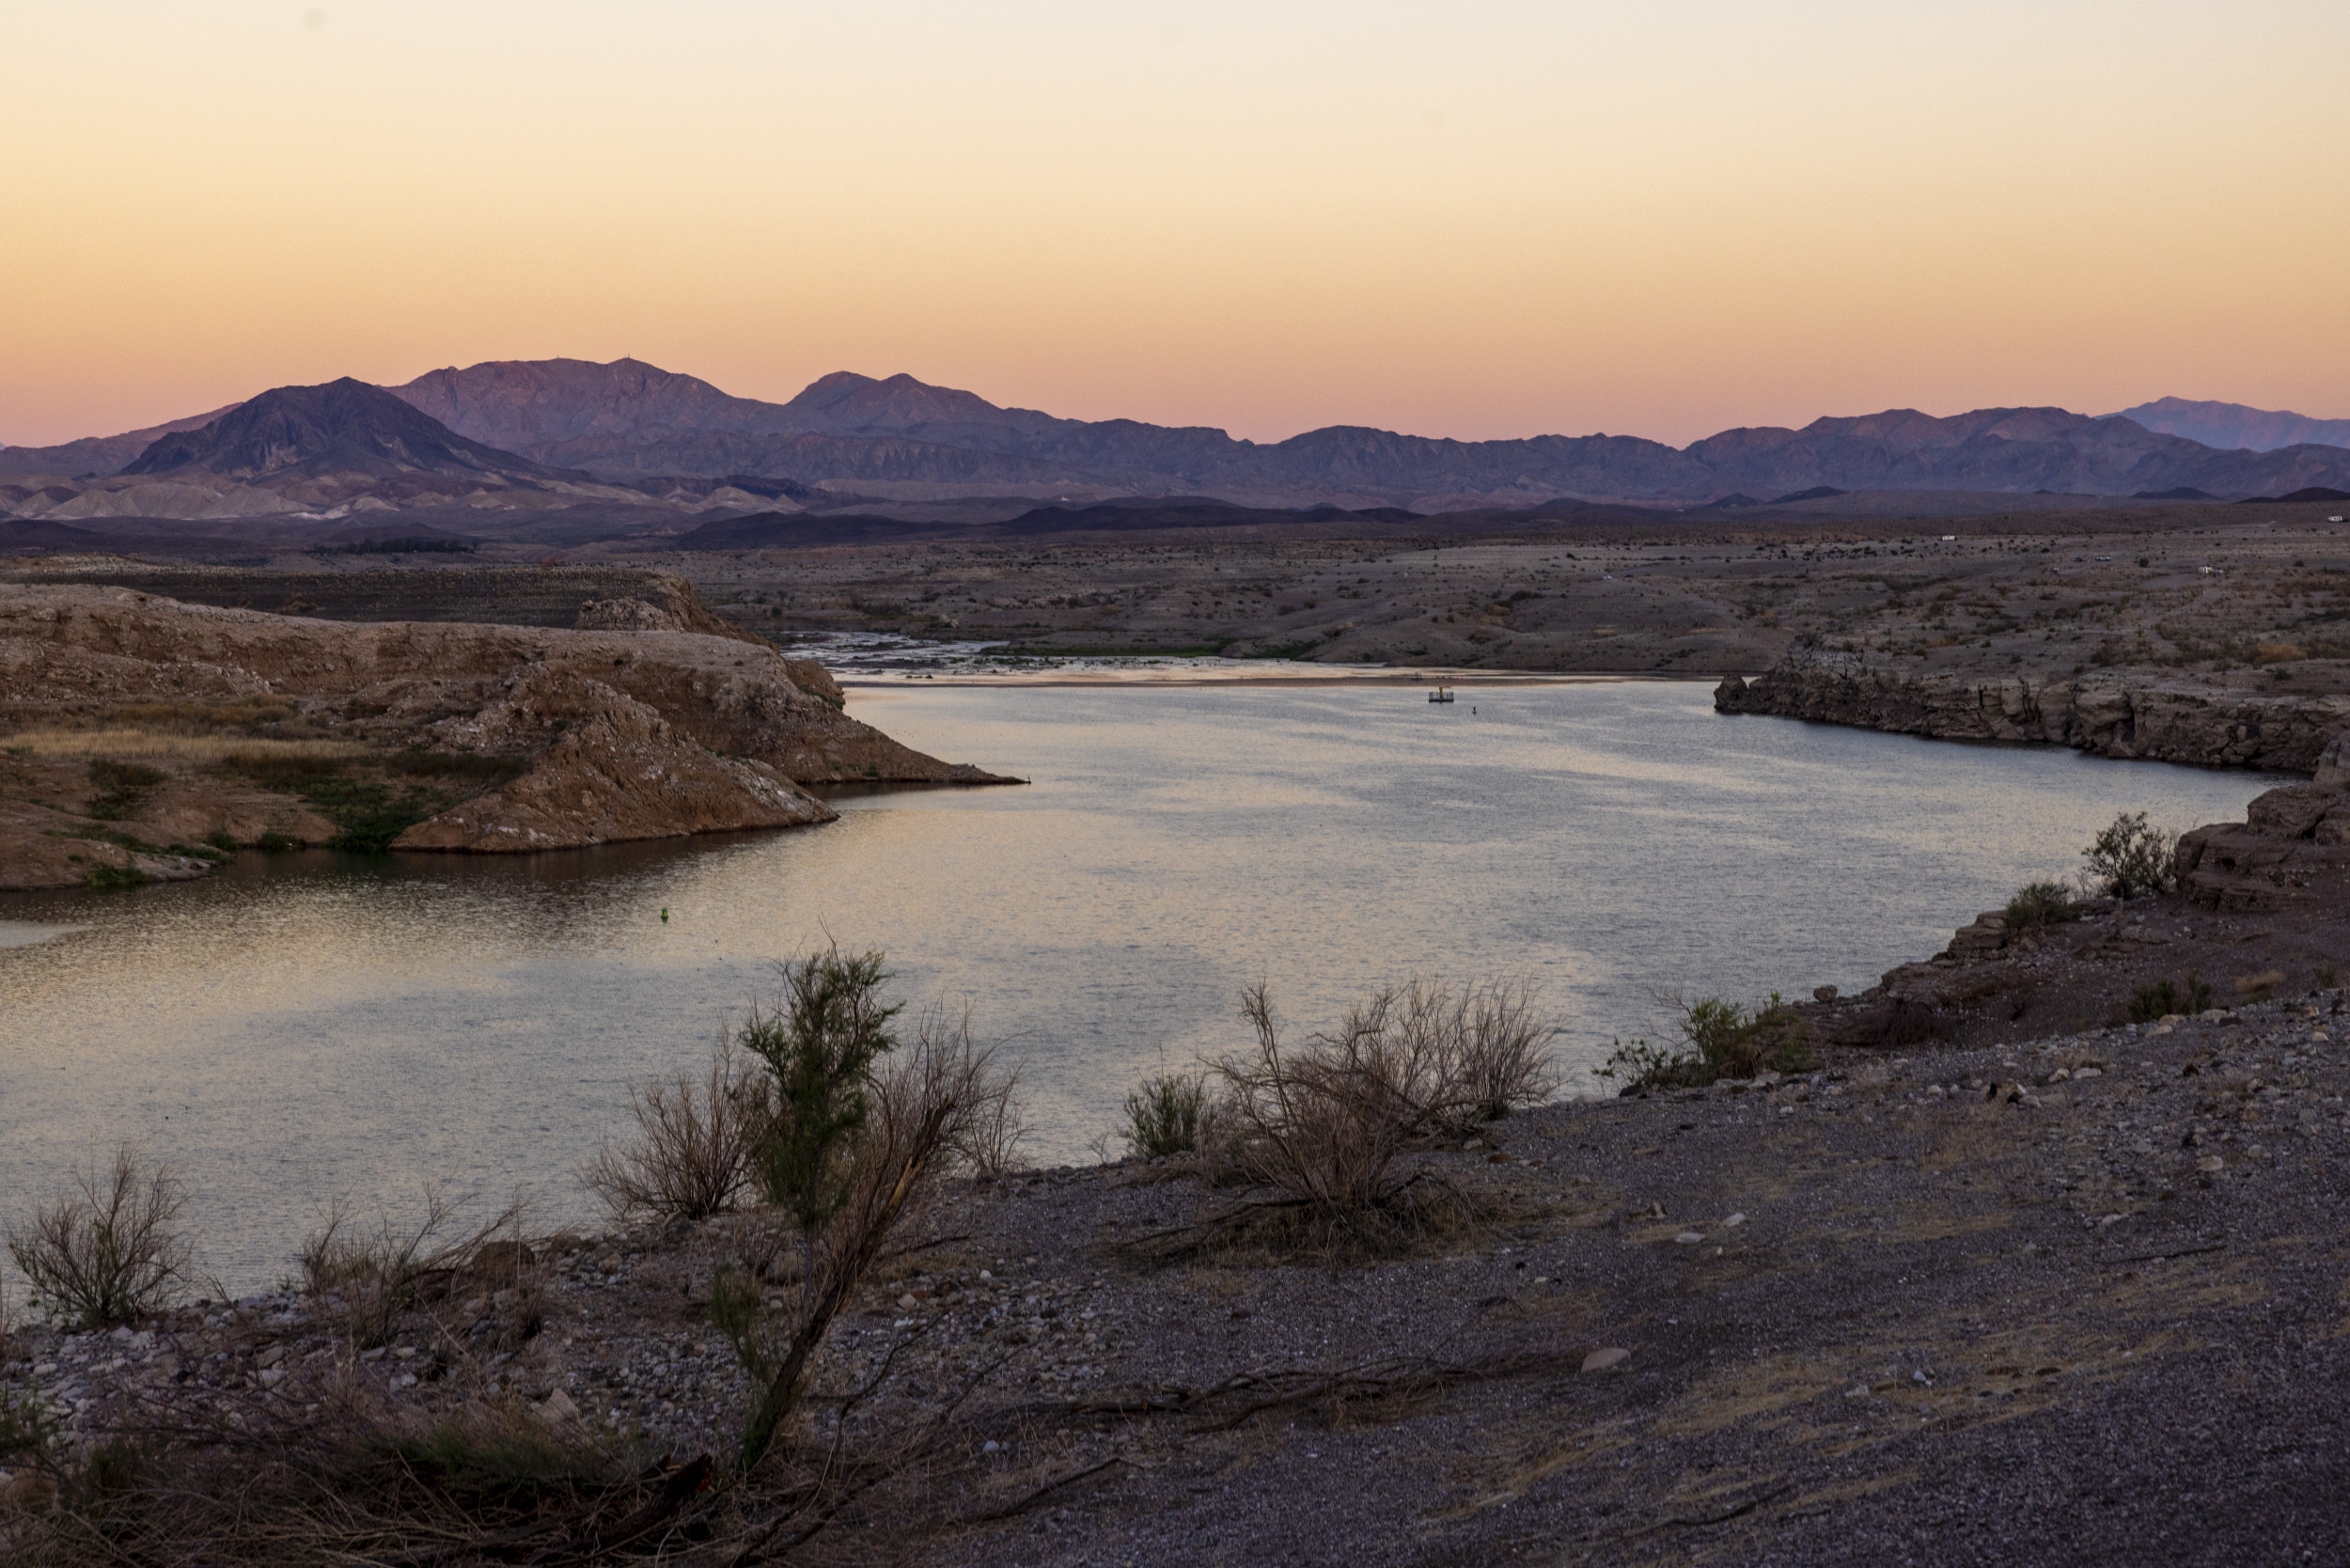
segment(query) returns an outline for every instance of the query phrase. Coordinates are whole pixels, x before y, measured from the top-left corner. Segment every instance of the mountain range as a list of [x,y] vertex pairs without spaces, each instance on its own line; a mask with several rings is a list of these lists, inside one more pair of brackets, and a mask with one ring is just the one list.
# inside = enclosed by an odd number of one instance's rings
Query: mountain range
[[[774,506],[776,497],[931,499],[957,495],[1200,495],[1271,506],[1528,506],[1558,496],[1690,506],[1849,491],[1967,491],[2014,494],[2274,495],[2311,488],[2350,490],[2350,447],[2301,439],[2263,448],[2217,447],[2179,431],[2350,432],[2350,424],[2171,399],[2100,418],[2052,408],[1997,408],[1937,418],[1913,410],[1727,431],[1680,448],[1637,437],[1600,434],[1463,442],[1340,425],[1262,445],[1212,428],[1065,419],[901,376],[826,375],[783,403],[730,396],[706,382],[630,359],[612,361],[496,361],[436,370],[389,389],[350,380],[268,391],[239,406],[146,431],[40,448],[0,448],[0,472],[63,480],[13,506],[65,516],[135,505],[119,493],[133,479],[236,487],[245,510],[312,505],[367,495],[393,506],[487,493],[660,496],[684,507]],[[102,505],[80,494],[85,486],[108,493]]]

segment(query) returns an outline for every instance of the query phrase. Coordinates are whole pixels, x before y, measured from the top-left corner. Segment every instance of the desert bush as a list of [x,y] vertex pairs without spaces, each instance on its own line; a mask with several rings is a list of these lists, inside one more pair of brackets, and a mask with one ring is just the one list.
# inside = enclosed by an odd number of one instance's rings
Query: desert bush
[[1807,1072],[1816,1065],[1808,1028],[1801,1015],[1774,992],[1766,1001],[1749,1006],[1711,996],[1693,1002],[1676,994],[1661,997],[1677,1014],[1672,1026],[1679,1040],[1673,1048],[1657,1047],[1643,1040],[1618,1046],[1595,1075],[1622,1089],[1704,1087],[1725,1078],[1750,1079],[1765,1070],[1783,1073]]
[[1205,1073],[1188,1074],[1159,1074],[1129,1091],[1123,1105],[1124,1124],[1121,1135],[1132,1154],[1149,1159],[1195,1152],[1200,1146],[1211,1108]]
[[167,775],[150,766],[98,757],[87,763],[88,777],[97,792],[88,806],[88,816],[102,821],[118,821],[134,814],[151,789],[166,781]]
[[[902,1053],[888,1026],[900,1008],[882,1004],[878,988],[886,976],[878,951],[846,959],[835,949],[787,967],[784,996],[742,1038],[768,1067],[771,1112],[754,1167],[780,1229],[762,1240],[753,1228],[739,1256],[713,1278],[710,1313],[755,1383],[736,1463],[744,1472],[760,1464],[804,1397],[811,1359],[877,1260],[892,1229],[1002,1114],[1011,1095],[1011,1077],[969,1033],[968,1013],[925,1012]],[[797,1247],[796,1285],[774,1299],[765,1289],[777,1250]]]
[[1275,1187],[1346,1230],[1390,1204],[1402,1187],[1394,1162],[1411,1139],[1432,1134],[1454,1135],[1515,1106],[1546,1099],[1558,1087],[1544,1046],[1557,1031],[1535,1011],[1530,989],[1517,981],[1478,982],[1457,991],[1444,982],[1421,980],[1384,990],[1348,1010],[1336,1032],[1312,1036],[1302,1048],[1284,1047],[1265,986],[1245,989],[1241,1011],[1256,1037],[1254,1050],[1211,1062],[1216,1095],[1212,1156],[1254,1184]]
[[403,1220],[383,1214],[370,1227],[353,1224],[345,1205],[337,1201],[320,1229],[305,1240],[299,1255],[304,1285],[317,1309],[339,1313],[343,1332],[362,1350],[389,1343],[403,1314],[448,1296],[460,1276],[503,1272],[500,1265],[511,1264],[516,1287],[527,1283],[522,1273],[531,1254],[520,1238],[525,1208],[518,1200],[468,1229],[456,1227],[462,1203],[438,1187],[426,1186],[420,1212]]
[[412,747],[384,759],[386,771],[415,777],[461,779],[493,786],[509,781],[527,770],[527,760],[505,755],[463,752],[436,752]]
[[2080,912],[2069,888],[2060,882],[2041,881],[2027,885],[2009,900],[2003,913],[2003,925],[2008,932],[2020,933],[2079,919]]
[[118,890],[144,886],[148,881],[147,875],[133,865],[118,866],[102,861],[90,864],[86,886],[95,890]]
[[750,1161],[763,1124],[763,1096],[760,1087],[745,1080],[746,1065],[730,1038],[723,1037],[701,1070],[682,1069],[671,1082],[656,1082],[630,1091],[630,1109],[635,1135],[624,1143],[604,1142],[582,1173],[583,1184],[617,1215],[699,1220],[732,1209],[751,1181]]
[[35,1209],[28,1220],[8,1227],[6,1239],[10,1257],[28,1281],[34,1306],[55,1319],[88,1328],[125,1324],[161,1309],[175,1298],[191,1263],[191,1251],[177,1228],[185,1202],[177,1180],[166,1167],[146,1167],[131,1145],[118,1147],[110,1165],[102,1168],[95,1160],[73,1178],[72,1190]]
[[2094,890],[2112,899],[2127,900],[2168,892],[2173,885],[2175,835],[2149,824],[2144,812],[2122,812],[2082,851],[2087,880]]
[[2272,998],[2287,979],[2281,970],[2271,968],[2241,977],[2233,982],[2232,988],[2239,999],[2248,1002],[2263,1001]]
[[2167,977],[2134,989],[2128,1004],[2128,1015],[2132,1022],[2142,1024],[2154,1022],[2172,1014],[2192,1014],[2206,1011],[2213,1003],[2213,987],[2199,976],[2190,975],[2183,984]]
[[782,968],[783,991],[772,1004],[755,1005],[735,1035],[738,1046],[763,1063],[763,1127],[753,1154],[753,1173],[764,1201],[785,1208],[803,1231],[814,1231],[847,1201],[849,1183],[839,1165],[844,1149],[867,1121],[875,1062],[898,1044],[891,1027],[903,1004],[884,1004],[881,988],[890,977],[879,950],[843,956],[836,946]]
[[[962,1165],[974,1174],[999,1178],[1026,1167],[1021,1149],[1029,1129],[1018,1093],[1020,1068],[997,1062],[974,1091],[976,1099],[958,1119],[950,1147]],[[973,1049],[970,1010],[966,1007],[951,1016],[943,1008],[927,1011],[916,1023],[916,1040],[961,1040],[965,1050]]]

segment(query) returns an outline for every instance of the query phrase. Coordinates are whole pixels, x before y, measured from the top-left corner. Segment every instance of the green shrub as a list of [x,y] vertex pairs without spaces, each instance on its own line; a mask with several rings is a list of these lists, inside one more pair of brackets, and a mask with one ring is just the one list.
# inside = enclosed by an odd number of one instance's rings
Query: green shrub
[[1623,1089],[1704,1087],[1725,1078],[1749,1079],[1765,1070],[1781,1073],[1806,1072],[1817,1066],[1807,1026],[1800,1014],[1775,992],[1764,1004],[1745,1005],[1712,996],[1691,1003],[1677,996],[1667,998],[1680,1014],[1673,1027],[1679,1038],[1678,1049],[1659,1048],[1641,1039],[1626,1046],[1620,1040],[1607,1061],[1594,1074]]
[[295,784],[337,776],[343,765],[337,759],[296,753],[254,750],[228,753],[221,761],[221,767],[262,783]]
[[1209,1111],[1209,1096],[1204,1074],[1160,1074],[1131,1091],[1124,1102],[1125,1126],[1121,1135],[1134,1154],[1149,1159],[1198,1151]]
[[2155,1022],[2168,1015],[2199,1013],[2212,1006],[2213,987],[2199,976],[2190,975],[2183,985],[2168,978],[2136,988],[2127,1006],[2131,1022],[2142,1024]]
[[2004,927],[2008,932],[2020,933],[2080,918],[2080,912],[2065,885],[2053,881],[2042,881],[2027,885],[2010,899],[2003,913]]
[[89,805],[87,815],[101,821],[117,821],[132,816],[138,809],[149,790],[166,780],[167,776],[152,767],[96,758],[88,763],[88,777],[99,792]]
[[146,874],[134,866],[127,865],[118,866],[104,862],[91,864],[86,885],[95,890],[118,890],[145,885],[149,880]]
[[2123,901],[2168,892],[2173,885],[2175,835],[2149,825],[2144,812],[2121,812],[2082,852],[2091,884],[2106,896]]

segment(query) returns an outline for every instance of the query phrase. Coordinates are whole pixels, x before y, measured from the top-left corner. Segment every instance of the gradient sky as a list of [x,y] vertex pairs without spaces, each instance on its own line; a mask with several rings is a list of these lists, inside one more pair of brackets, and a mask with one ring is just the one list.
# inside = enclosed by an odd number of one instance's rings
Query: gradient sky
[[11,61],[0,142],[0,441],[24,445],[115,431],[341,373],[386,383],[487,358],[631,355],[776,400],[833,368],[913,375],[1067,416],[1212,424],[1263,440],[1340,421],[1467,438],[1606,430],[1682,442],[1724,427],[1875,410],[2045,402],[2098,413],[2167,393],[2350,416],[2350,8],[2336,0],[2067,3],[2063,0],[1665,0],[1400,3],[825,0],[0,0],[0,57]]

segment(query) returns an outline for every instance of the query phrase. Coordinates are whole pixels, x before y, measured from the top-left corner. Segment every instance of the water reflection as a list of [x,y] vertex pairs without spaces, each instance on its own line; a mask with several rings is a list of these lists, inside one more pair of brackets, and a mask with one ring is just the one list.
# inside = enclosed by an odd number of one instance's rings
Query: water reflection
[[1025,1054],[1042,1157],[1077,1159],[1139,1071],[1233,1043],[1236,987],[1261,976],[1300,1024],[1318,1023],[1364,988],[1416,973],[1527,972],[1569,1017],[1568,1051],[1586,1063],[1653,1021],[1652,992],[1684,986],[1739,995],[1870,981],[2032,877],[2065,870],[2092,830],[2125,806],[2178,826],[2233,816],[2269,780],[2035,751],[1961,746],[1712,713],[1704,687],[1622,684],[1496,690],[1448,708],[1399,688],[895,689],[854,694],[855,710],[921,749],[1036,777],[1027,788],[843,793],[833,826],[529,857],[254,855],[195,886],[10,898],[8,929],[73,927],[0,952],[0,1192],[38,1191],[95,1145],[131,1135],[182,1164],[213,1266],[241,1286],[274,1278],[315,1212],[337,1194],[397,1201],[430,1176],[487,1195],[533,1188],[552,1219],[579,1212],[570,1175],[614,1121],[625,1084],[693,1058],[783,957],[826,938],[887,949],[911,996],[968,995],[983,1026]]

